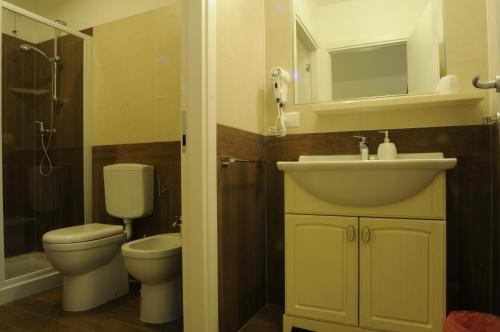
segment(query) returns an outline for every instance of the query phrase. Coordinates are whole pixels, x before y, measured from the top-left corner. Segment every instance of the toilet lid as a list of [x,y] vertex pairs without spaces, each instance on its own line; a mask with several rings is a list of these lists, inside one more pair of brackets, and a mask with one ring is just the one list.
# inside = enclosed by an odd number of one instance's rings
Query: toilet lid
[[48,232],[43,235],[43,242],[47,243],[60,244],[78,243],[90,241],[123,234],[123,227],[118,225],[114,225],[95,223],[88,224],[58,229]]

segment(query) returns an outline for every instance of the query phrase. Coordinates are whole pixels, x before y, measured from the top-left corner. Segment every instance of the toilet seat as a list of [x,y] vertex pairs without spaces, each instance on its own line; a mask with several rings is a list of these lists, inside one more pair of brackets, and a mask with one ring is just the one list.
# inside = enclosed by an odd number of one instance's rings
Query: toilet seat
[[125,234],[121,234],[103,238],[84,242],[74,243],[68,243],[64,244],[60,243],[52,243],[44,242],[43,245],[45,251],[77,251],[96,248],[108,245],[109,244],[114,243],[125,242]]
[[51,231],[43,235],[43,245],[45,250],[60,251],[73,251],[99,247],[124,240],[124,236],[123,227],[118,225],[112,225],[96,223],[88,224],[63,228]]
[[42,239],[45,244],[68,244],[88,242],[123,234],[123,227],[118,225],[114,225],[95,223],[81,225],[58,229],[45,233]]

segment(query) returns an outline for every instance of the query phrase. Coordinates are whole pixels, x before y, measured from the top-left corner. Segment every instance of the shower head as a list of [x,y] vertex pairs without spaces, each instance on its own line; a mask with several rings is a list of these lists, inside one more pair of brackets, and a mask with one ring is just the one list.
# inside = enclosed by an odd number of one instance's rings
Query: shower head
[[52,62],[50,63],[56,62],[60,59],[56,58],[50,58],[41,50],[32,45],[28,44],[21,44],[19,47],[21,50],[25,52],[34,51],[43,56],[47,61]]

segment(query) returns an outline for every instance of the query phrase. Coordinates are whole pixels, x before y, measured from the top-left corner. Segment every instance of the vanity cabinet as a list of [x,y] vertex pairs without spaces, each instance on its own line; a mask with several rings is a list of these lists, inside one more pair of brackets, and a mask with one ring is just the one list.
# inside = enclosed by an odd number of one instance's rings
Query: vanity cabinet
[[[424,197],[414,197],[404,202],[398,202],[391,216],[391,206],[385,206],[380,209],[372,207],[367,210],[358,209],[358,216],[345,207],[339,207],[319,200],[302,191],[292,178],[286,175],[285,234],[285,301],[284,332],[290,332],[294,326],[314,331],[365,332],[375,331],[416,332],[442,332],[445,318],[445,226],[444,209],[436,208],[444,205],[444,196],[434,194],[439,186],[444,191],[444,176],[436,178],[430,188],[418,194]],[[444,211],[436,213],[426,219],[421,219],[421,211]],[[312,202],[308,207],[304,205],[304,201]],[[417,208],[423,202],[429,205]],[[303,194],[310,196],[302,201]],[[299,205],[300,213],[296,212]]]

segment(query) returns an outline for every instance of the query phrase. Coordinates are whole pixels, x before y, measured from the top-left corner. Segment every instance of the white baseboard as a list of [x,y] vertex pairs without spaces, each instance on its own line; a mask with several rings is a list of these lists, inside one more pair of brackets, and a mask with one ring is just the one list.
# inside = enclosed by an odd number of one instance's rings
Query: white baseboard
[[61,286],[62,284],[62,277],[58,271],[51,272],[51,273],[31,279],[22,281],[8,285],[0,289],[0,305],[12,302],[19,299],[38,293]]

